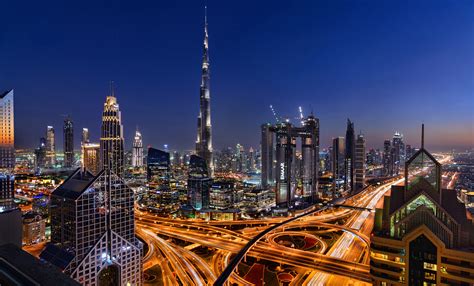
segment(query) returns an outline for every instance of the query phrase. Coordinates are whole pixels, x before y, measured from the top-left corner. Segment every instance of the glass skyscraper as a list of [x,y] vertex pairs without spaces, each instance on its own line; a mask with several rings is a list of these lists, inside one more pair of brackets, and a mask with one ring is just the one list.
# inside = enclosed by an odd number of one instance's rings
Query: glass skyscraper
[[15,164],[14,136],[14,91],[12,90],[0,93],[0,156],[0,169],[13,169]]

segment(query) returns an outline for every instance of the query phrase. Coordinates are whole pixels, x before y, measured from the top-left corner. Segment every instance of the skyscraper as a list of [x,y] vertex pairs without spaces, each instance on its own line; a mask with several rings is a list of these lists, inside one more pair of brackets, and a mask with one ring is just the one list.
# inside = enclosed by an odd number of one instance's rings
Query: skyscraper
[[403,134],[397,132],[396,131],[392,139],[393,157],[394,170],[394,174],[398,174],[400,170],[401,169],[402,169],[405,163],[405,146],[403,138]]
[[171,171],[170,154],[166,152],[150,147],[148,148],[147,163],[147,179],[150,185],[154,185],[162,187],[169,187]]
[[272,130],[273,127],[269,124],[263,124],[261,127],[261,143],[262,157],[261,175],[262,187],[266,188],[275,184],[274,161],[274,136]]
[[344,176],[345,148],[345,141],[344,137],[333,138],[332,155],[332,162],[333,184],[333,197],[337,197],[335,196],[338,195],[338,180],[342,180]]
[[394,174],[393,157],[393,153],[391,144],[390,140],[385,140],[384,143],[383,162],[383,175],[386,176],[391,176]]
[[354,167],[355,145],[355,138],[354,123],[347,119],[347,125],[345,141],[345,147],[344,168],[345,172],[344,179],[344,191],[348,191],[353,192],[355,188],[354,187],[355,182],[354,181]]
[[123,176],[124,166],[124,148],[123,127],[121,121],[121,113],[119,109],[119,105],[115,96],[113,86],[111,83],[111,88],[110,95],[106,97],[106,101],[104,104],[104,110],[102,114],[102,122],[100,143],[101,157],[101,169],[110,169],[115,174],[121,177]]
[[365,139],[363,135],[359,134],[356,141],[355,146],[354,170],[355,176],[355,191],[359,191],[363,189],[365,182],[366,157],[366,151],[365,153],[366,146]]
[[142,136],[139,130],[137,129],[135,133],[132,150],[132,167],[142,167],[143,165],[143,147]]
[[90,139],[89,136],[89,132],[88,128],[83,128],[82,131],[82,135],[81,142],[82,144],[89,143]]
[[15,164],[14,136],[14,93],[13,89],[5,92],[0,93],[0,155],[0,169],[13,169]]
[[196,210],[208,209],[210,202],[210,191],[212,184],[212,180],[210,176],[206,161],[205,159],[195,155],[191,155],[189,166],[188,183],[188,196],[189,204]]
[[210,78],[208,42],[207,6],[206,11],[204,30],[203,55],[202,62],[202,73],[200,91],[200,109],[198,118],[198,122],[196,146],[196,151],[197,155],[205,159],[209,168],[211,175],[213,174],[214,168],[213,156],[212,139],[212,133],[210,99]]
[[56,164],[55,149],[55,132],[53,126],[47,126],[46,137],[46,158],[47,160],[46,165],[47,165],[51,167],[55,165]]
[[8,174],[0,173],[0,245],[8,243],[12,243],[21,248],[22,242],[22,212],[17,206],[14,201],[14,187],[15,177]]
[[405,183],[392,185],[390,194],[384,197],[383,209],[376,209],[375,224],[371,237],[370,252],[371,257],[370,268],[370,274],[374,285],[474,285],[473,269],[474,261],[474,224],[468,217],[464,205],[459,201],[455,190],[442,189],[441,181],[442,172],[441,165],[424,147],[422,134],[421,149],[414,154],[405,164]]
[[73,123],[72,121],[69,117],[64,120],[63,136],[64,134],[64,167],[72,167],[74,160],[74,144],[73,127]]
[[51,194],[51,241],[41,253],[41,258],[55,265],[83,285],[142,285],[142,244],[135,238],[134,193],[121,178],[107,169],[100,171],[96,177],[89,172],[78,169]]
[[40,142],[39,146],[35,149],[35,168],[37,172],[42,168],[44,168],[46,164],[46,140],[43,136],[41,139],[40,137]]

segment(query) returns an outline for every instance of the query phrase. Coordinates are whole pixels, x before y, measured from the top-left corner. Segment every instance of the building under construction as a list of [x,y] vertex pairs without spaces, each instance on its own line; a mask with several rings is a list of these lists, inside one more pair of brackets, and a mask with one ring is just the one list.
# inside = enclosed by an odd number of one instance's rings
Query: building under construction
[[[299,202],[313,203],[317,199],[319,162],[319,119],[311,115],[305,118],[301,115],[301,126],[296,126],[290,123],[289,120],[283,121],[278,120],[275,125],[267,124],[263,124],[261,128],[262,172],[261,171],[262,186],[266,188],[274,188],[276,195],[276,206],[279,208],[290,208]],[[300,141],[301,151],[301,161],[297,157],[297,141]]]

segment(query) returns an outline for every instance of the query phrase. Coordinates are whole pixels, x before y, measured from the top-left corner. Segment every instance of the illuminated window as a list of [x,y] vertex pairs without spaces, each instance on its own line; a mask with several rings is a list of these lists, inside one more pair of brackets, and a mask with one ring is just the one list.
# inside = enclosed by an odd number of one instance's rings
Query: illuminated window
[[419,196],[407,205],[407,214],[410,214],[420,206],[423,205],[432,210],[435,215],[436,215],[436,207],[432,201],[424,195],[421,195]]
[[409,190],[419,184],[428,183],[437,192],[439,192],[440,188],[438,184],[440,176],[440,167],[439,163],[434,160],[430,154],[424,150],[420,152],[408,162],[407,170],[409,175],[407,179],[408,181],[407,186]]
[[436,271],[437,269],[437,265],[435,264],[424,262],[424,269],[426,269]]

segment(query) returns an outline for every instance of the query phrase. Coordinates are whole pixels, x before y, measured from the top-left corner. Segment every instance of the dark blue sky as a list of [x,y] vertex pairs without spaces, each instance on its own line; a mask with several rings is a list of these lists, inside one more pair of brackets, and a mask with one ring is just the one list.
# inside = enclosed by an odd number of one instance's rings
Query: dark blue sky
[[[280,115],[295,118],[300,104],[306,114],[312,110],[320,118],[322,147],[327,147],[332,136],[344,136],[346,117],[355,121],[356,131],[362,130],[367,138],[367,145],[378,147],[397,130],[405,134],[407,142],[418,146],[420,124],[425,121],[427,132],[427,145],[433,149],[474,147],[474,1],[394,1],[256,1],[252,0],[226,1],[208,0],[210,43],[212,115],[215,148],[243,143],[246,147],[259,145],[259,127],[261,123],[274,120],[268,105],[272,104]],[[16,146],[21,147],[34,147],[49,124],[57,128],[58,148],[62,147],[62,114],[70,114],[74,121],[78,143],[81,127],[89,127],[94,141],[98,141],[101,112],[110,80],[116,82],[116,92],[122,113],[127,146],[131,145],[132,136],[137,125],[142,129],[145,144],[159,147],[166,142],[173,149],[190,149],[194,147],[199,99],[200,70],[203,32],[203,1],[2,1],[0,5],[0,89],[15,88]]]

